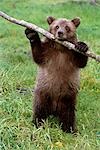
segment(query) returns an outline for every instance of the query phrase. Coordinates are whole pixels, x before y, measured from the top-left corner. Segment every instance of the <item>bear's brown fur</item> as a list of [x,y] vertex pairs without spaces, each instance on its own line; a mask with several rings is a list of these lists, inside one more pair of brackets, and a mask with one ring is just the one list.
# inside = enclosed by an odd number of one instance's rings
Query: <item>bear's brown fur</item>
[[[42,122],[42,119],[46,119],[49,115],[54,115],[59,117],[60,124],[61,122],[62,124],[62,130],[68,132],[75,131],[75,112],[76,98],[78,91],[80,79],[80,68],[82,68],[86,66],[87,62],[87,57],[83,55],[73,51],[69,51],[68,48],[65,47],[46,38],[45,39],[44,41],[41,41],[37,32],[34,31],[27,28],[25,32],[27,37],[30,41],[34,61],[38,64],[39,68],[37,79],[37,81],[35,91],[35,102],[33,106],[34,108],[34,112],[35,122],[36,124]],[[52,17],[48,17],[47,21],[49,25],[50,25],[49,30],[57,39],[65,41],[68,41],[75,44],[77,49],[81,50],[81,51],[85,52],[89,49],[85,43],[77,41],[76,29],[79,25],[80,23],[80,19],[76,18],[72,20],[68,20],[63,18],[59,19],[56,19]]]

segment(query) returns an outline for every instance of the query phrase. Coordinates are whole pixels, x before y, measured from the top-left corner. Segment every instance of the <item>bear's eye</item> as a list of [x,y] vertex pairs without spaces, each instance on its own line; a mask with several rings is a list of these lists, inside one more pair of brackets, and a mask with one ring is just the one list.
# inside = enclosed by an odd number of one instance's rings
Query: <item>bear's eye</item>
[[57,29],[60,27],[57,25],[56,28]]
[[67,32],[70,32],[70,29],[67,25],[65,28]]

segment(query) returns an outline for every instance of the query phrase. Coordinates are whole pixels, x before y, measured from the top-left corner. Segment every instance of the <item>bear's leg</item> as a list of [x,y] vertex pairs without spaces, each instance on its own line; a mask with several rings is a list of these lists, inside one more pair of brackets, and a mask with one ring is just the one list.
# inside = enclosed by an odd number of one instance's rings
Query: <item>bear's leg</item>
[[43,64],[44,64],[45,58],[44,54],[44,50],[41,45],[44,45],[42,44],[41,44],[41,40],[37,32],[33,30],[27,28],[25,31],[26,37],[29,39],[31,47],[32,53],[33,58],[34,60],[38,65]]
[[[79,68],[84,68],[86,66],[88,59],[88,57],[84,55],[77,52],[73,52],[75,57],[74,56],[74,60],[76,64]],[[87,45],[88,44],[86,44],[83,42],[77,42],[75,46],[75,48],[81,52],[83,52],[85,54],[88,50],[89,49]]]
[[38,127],[43,123],[43,119],[44,121],[51,113],[51,100],[48,94],[44,94],[40,92],[36,92],[35,95],[35,101],[33,105],[33,122],[35,123],[36,127]]
[[75,132],[76,129],[75,124],[75,103],[76,99],[75,98],[70,96],[71,97],[67,96],[64,97],[59,101],[58,106],[58,111],[57,109],[59,118],[61,125],[62,123],[62,127],[63,131],[71,133]]

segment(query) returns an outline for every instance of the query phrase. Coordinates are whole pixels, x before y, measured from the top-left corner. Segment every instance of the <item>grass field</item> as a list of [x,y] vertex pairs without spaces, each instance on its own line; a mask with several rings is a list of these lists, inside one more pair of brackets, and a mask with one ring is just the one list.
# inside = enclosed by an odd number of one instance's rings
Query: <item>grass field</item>
[[[45,129],[42,127],[38,129],[32,125],[31,121],[32,111],[32,103],[33,95],[32,90],[34,86],[37,72],[37,66],[33,62],[29,54],[30,50],[30,45],[24,34],[24,28],[10,23],[1,18],[0,19],[0,150],[65,150],[99,150],[100,146],[100,81],[100,66],[97,62],[93,60],[89,60],[87,67],[81,71],[81,84],[80,91],[78,97],[77,110],[77,124],[79,132],[76,137],[70,134],[63,133],[60,128],[56,119],[52,117],[48,118],[44,124]],[[0,10],[1,10],[16,18],[23,19],[34,23],[46,29],[47,29],[46,17],[50,15],[57,17],[73,18],[77,16],[81,17],[81,24],[78,30],[79,39],[86,42],[95,53],[100,54],[100,7],[87,4],[81,4],[69,3],[65,0],[47,0],[37,0],[39,1],[31,0],[0,0]],[[22,93],[18,89],[20,88],[24,89]]]

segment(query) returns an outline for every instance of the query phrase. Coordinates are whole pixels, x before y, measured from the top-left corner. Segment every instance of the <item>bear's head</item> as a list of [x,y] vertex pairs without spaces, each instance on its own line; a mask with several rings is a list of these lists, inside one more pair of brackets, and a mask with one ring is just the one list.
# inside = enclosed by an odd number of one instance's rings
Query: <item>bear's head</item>
[[75,18],[71,20],[68,20],[64,18],[59,19],[55,19],[55,18],[50,16],[50,17],[47,18],[47,21],[49,25],[49,32],[53,34],[55,37],[56,38],[59,40],[64,41],[74,41],[72,40],[76,38],[76,29],[79,25],[80,24],[80,20],[79,18]]

